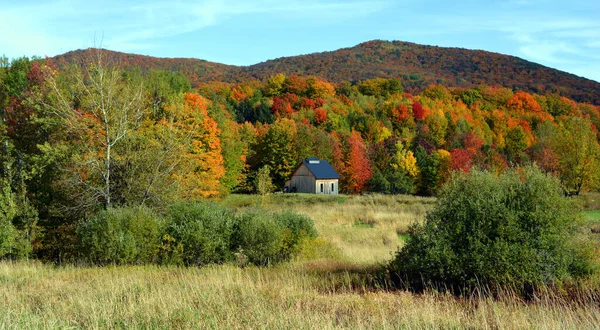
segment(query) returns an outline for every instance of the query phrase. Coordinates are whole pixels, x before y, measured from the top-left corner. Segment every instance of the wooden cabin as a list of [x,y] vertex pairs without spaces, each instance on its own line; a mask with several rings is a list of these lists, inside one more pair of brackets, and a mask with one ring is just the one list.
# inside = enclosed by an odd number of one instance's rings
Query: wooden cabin
[[287,192],[308,193],[319,194],[338,194],[339,188],[339,181],[340,177],[333,167],[329,163],[327,160],[320,160],[317,158],[306,158],[293,173],[290,179],[286,181],[284,191]]

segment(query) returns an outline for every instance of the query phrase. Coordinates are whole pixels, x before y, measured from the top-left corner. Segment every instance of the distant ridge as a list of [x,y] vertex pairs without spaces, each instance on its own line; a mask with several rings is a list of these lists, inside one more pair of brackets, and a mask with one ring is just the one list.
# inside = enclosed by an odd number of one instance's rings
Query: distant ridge
[[[189,78],[194,87],[204,82],[218,81],[235,83],[250,79],[263,80],[278,73],[318,76],[333,82],[348,81],[358,81],[377,77],[402,79],[405,90],[415,93],[420,91],[430,84],[442,84],[449,87],[473,87],[479,85],[501,86],[536,93],[558,93],[579,102],[584,102],[600,105],[600,83],[512,56],[484,51],[421,45],[407,42],[374,40],[362,43],[354,47],[319,53],[279,58],[248,66],[233,66],[203,60],[186,58],[163,58],[106,51],[107,57],[127,68],[138,67],[143,71],[157,69],[180,71]],[[71,63],[79,64],[92,58],[94,50],[88,49],[69,52],[52,58],[59,67]]]

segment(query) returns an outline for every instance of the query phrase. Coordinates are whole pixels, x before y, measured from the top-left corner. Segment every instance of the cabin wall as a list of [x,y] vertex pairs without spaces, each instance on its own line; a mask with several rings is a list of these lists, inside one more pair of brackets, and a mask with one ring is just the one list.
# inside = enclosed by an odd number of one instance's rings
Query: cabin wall
[[338,179],[330,179],[326,180],[316,180],[314,193],[319,194],[338,194],[339,188],[339,184]]
[[315,178],[312,174],[303,163],[296,171],[290,180],[289,187],[288,191],[292,192],[305,193],[315,193]]

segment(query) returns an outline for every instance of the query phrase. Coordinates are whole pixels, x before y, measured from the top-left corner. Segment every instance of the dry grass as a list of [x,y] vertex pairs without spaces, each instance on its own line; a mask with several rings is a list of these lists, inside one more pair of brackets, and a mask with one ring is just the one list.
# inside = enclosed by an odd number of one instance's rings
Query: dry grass
[[293,264],[278,268],[239,268],[225,265],[204,268],[116,267],[94,268],[56,267],[34,263],[0,263],[0,297],[2,304],[0,311],[0,329],[20,328],[80,328],[84,329],[105,328],[311,328],[318,329],[341,328],[437,328],[577,329],[593,328],[600,324],[600,310],[592,304],[559,303],[553,301],[525,304],[513,296],[498,300],[482,299],[461,300],[450,296],[431,293],[420,295],[403,292],[357,290],[352,271],[339,271],[323,265],[307,264]]
[[[481,298],[463,299],[431,292],[419,295],[402,291],[391,291],[377,286],[371,275],[378,265],[388,259],[402,242],[399,237],[413,221],[422,221],[427,210],[431,208],[435,200],[406,196],[311,196],[275,195],[264,199],[248,196],[231,196],[222,202],[241,208],[259,204],[270,210],[292,209],[312,217],[322,236],[303,252],[304,259],[274,268],[239,268],[228,264],[203,268],[185,268],[146,266],[94,267],[54,266],[36,262],[0,263],[0,329],[94,328],[218,328],[222,329],[259,328],[305,328],[318,329],[341,328],[395,328],[558,329],[581,329],[598,328],[600,317],[597,295],[575,299],[549,296],[528,304],[509,292],[497,299]],[[597,287],[591,292],[599,292]]]
[[300,194],[280,194],[261,198],[237,195],[228,197],[224,202],[239,207],[250,207],[258,205],[262,207],[277,211],[286,209],[291,210],[310,216],[314,220],[315,225],[321,236],[342,254],[343,259],[358,263],[370,264],[391,259],[394,253],[403,243],[401,235],[406,233],[410,224],[423,221],[427,211],[433,207],[436,199],[401,195],[332,196]]

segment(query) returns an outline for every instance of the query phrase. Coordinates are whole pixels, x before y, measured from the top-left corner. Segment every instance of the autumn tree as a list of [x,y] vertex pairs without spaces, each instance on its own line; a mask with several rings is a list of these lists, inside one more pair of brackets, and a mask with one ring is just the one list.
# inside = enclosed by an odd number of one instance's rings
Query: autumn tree
[[358,90],[364,95],[380,97],[388,97],[393,94],[398,93],[402,93],[403,89],[400,79],[392,79],[376,78],[363,81],[358,84]]
[[186,170],[182,168],[183,153],[182,144],[188,143],[189,136],[182,136],[170,120],[163,118],[157,122],[147,119],[121,143],[115,148],[116,154],[121,155],[115,163],[113,176],[115,183],[113,190],[114,197],[113,202],[120,205],[141,205],[149,207],[163,207],[180,197],[179,180],[173,180],[173,175]]
[[279,74],[269,77],[263,89],[265,97],[266,96],[279,96],[282,92],[284,84],[286,77],[283,73],[279,73]]
[[507,107],[512,110],[520,114],[533,113],[537,113],[542,112],[542,108],[532,95],[522,91],[519,91],[514,94],[514,96],[507,101]]
[[418,101],[414,101],[412,105],[412,113],[415,120],[423,120],[427,117],[427,113],[422,104]]
[[371,176],[372,172],[366,145],[359,132],[353,130],[347,141],[347,150],[344,156],[345,167],[342,176],[342,181],[341,183],[344,190],[352,194],[358,194],[364,189]]
[[420,175],[418,187],[418,193],[422,195],[430,196],[435,194],[449,174],[451,166],[451,156],[449,152],[445,150],[434,150],[429,154],[424,147],[418,146],[415,152],[415,157],[416,157]]
[[315,77],[311,77],[306,80],[307,86],[307,96],[313,99],[321,98],[322,99],[326,99],[335,96],[335,88],[328,82]]
[[215,120],[220,131],[219,138],[221,142],[221,147],[224,163],[225,173],[221,179],[222,187],[229,192],[240,183],[246,160],[246,154],[248,147],[247,141],[244,141],[239,133],[240,129],[239,125],[233,120],[232,115],[225,106],[223,100],[216,96],[212,97],[212,103],[208,110],[209,116]]
[[417,165],[417,161],[412,151],[405,147],[403,142],[395,139],[390,139],[385,142],[372,145],[370,155],[373,164],[372,176],[369,185],[371,190],[384,193],[400,194],[411,194],[415,192],[416,184],[419,174],[419,169]]
[[184,137],[182,167],[182,171],[174,176],[180,183],[181,195],[188,200],[196,200],[220,194],[220,180],[225,174],[224,161],[222,153],[221,142],[219,138],[220,131],[215,120],[208,115],[209,101],[200,95],[192,93],[185,93],[183,106],[174,110],[174,116],[173,125],[180,135]]

